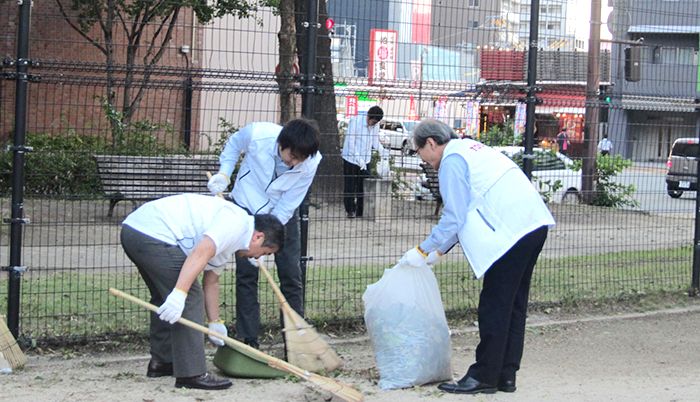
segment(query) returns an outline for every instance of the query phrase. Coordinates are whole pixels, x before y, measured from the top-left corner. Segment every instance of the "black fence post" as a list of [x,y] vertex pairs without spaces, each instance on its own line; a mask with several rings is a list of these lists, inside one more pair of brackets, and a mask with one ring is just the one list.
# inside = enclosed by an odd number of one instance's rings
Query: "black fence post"
[[26,135],[27,101],[27,89],[29,78],[29,68],[31,64],[29,57],[29,39],[31,15],[31,1],[19,2],[19,15],[18,38],[16,66],[17,70],[16,81],[15,128],[13,143],[13,171],[11,219],[4,221],[10,223],[10,257],[9,266],[2,269],[9,271],[7,319],[8,327],[15,338],[19,336],[19,317],[21,272],[27,268],[21,266],[23,224],[27,222],[23,217],[24,179],[25,152],[29,150],[25,145]]
[[[305,82],[302,87],[303,93],[302,110],[302,114],[305,118],[314,119],[315,115],[314,110],[314,104],[316,88],[316,64],[318,21],[318,0],[308,0],[307,22],[303,24],[307,29],[307,58],[306,69],[303,73],[305,77]],[[308,255],[308,243],[309,195],[307,194],[299,209],[300,224],[301,250],[300,271],[301,269],[303,291],[302,296],[304,307],[306,303],[306,273],[307,263],[310,258]]]
[[538,90],[536,86],[537,70],[538,35],[539,25],[539,0],[532,0],[530,12],[530,30],[528,60],[526,110],[525,154],[523,157],[523,171],[530,180],[532,175],[533,159],[534,134],[535,128],[535,114],[537,101],[536,94]]

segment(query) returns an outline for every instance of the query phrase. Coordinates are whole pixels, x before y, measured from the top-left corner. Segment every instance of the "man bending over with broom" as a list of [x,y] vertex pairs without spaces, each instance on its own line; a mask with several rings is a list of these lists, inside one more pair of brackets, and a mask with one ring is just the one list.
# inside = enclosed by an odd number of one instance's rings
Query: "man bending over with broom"
[[[148,202],[124,219],[121,235],[121,243],[127,255],[137,267],[151,294],[151,303],[160,306],[156,313],[151,313],[150,334],[151,359],[147,371],[147,377],[176,376],[175,386],[210,390],[227,389],[233,384],[228,380],[215,379],[207,373],[203,340],[200,332],[179,324],[172,325],[182,317],[203,325],[205,310],[209,323],[209,329],[227,335],[227,331],[219,315],[219,278],[227,262],[234,253],[243,258],[257,258],[280,251],[284,245],[284,228],[277,218],[271,215],[248,215],[243,209],[218,197],[192,194],[181,194]],[[210,335],[210,340],[223,347],[223,341]],[[201,287],[196,277],[204,270]]]
[[[292,308],[303,318],[303,287],[300,268],[301,248],[298,208],[311,185],[322,157],[318,151],[320,146],[320,136],[315,122],[304,119],[295,119],[282,126],[273,123],[257,122],[249,124],[230,136],[220,158],[220,170],[208,181],[208,188],[214,195],[228,189],[231,175],[241,154],[245,152],[233,189],[230,194],[232,201],[252,214],[271,213],[286,226],[286,246],[283,252],[276,253],[275,258],[281,291]],[[258,300],[258,287],[259,269],[256,261],[236,256],[236,331],[245,343],[259,349],[258,339],[260,320],[260,306]]]

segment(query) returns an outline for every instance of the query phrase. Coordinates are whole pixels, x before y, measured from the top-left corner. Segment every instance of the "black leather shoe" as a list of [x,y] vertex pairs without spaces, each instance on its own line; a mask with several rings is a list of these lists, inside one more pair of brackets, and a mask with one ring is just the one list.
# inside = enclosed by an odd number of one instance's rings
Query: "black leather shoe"
[[259,344],[257,340],[257,338],[244,338],[244,343],[254,348],[259,350]]
[[511,393],[516,391],[516,381],[514,380],[499,380],[498,385],[497,387],[499,391]]
[[456,383],[444,383],[439,385],[438,389],[449,393],[466,394],[476,394],[480,393],[491,394],[497,392],[497,387],[493,385],[481,382],[468,376],[466,376]]
[[162,363],[158,362],[152,358],[149,363],[147,371],[147,377],[154,378],[168,376],[173,376],[173,363]]
[[232,382],[227,379],[216,379],[207,373],[206,373],[199,376],[178,378],[176,380],[175,386],[178,388],[188,388],[208,390],[221,390],[226,389],[232,386]]

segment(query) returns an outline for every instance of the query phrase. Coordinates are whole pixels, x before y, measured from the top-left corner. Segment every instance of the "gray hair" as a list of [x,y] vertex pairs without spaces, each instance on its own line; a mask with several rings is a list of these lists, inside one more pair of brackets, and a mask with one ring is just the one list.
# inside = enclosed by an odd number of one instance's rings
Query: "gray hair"
[[417,126],[413,131],[413,138],[417,149],[424,147],[428,138],[433,138],[437,145],[444,145],[452,139],[459,138],[452,128],[440,120],[432,119],[426,119]]

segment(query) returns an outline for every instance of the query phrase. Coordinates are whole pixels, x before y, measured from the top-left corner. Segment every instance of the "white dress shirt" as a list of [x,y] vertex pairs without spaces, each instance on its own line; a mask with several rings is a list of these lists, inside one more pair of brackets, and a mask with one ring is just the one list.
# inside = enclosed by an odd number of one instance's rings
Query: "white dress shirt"
[[380,127],[379,122],[370,128],[367,123],[367,115],[359,115],[350,120],[342,151],[342,158],[348,162],[358,166],[362,169],[366,169],[371,159],[371,149],[373,148],[381,153],[384,149],[379,141],[379,133]]

